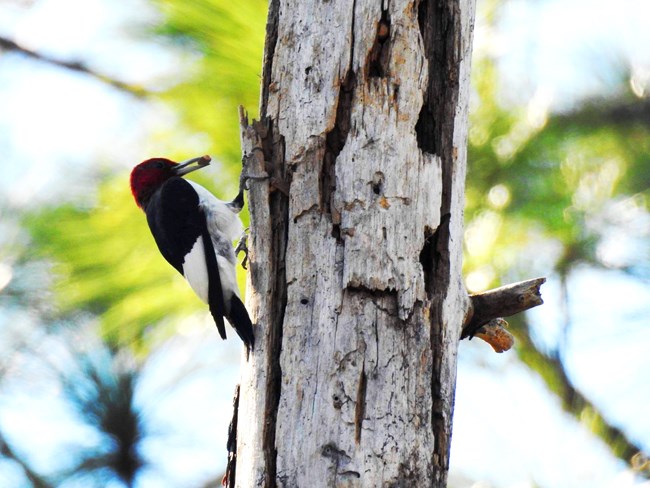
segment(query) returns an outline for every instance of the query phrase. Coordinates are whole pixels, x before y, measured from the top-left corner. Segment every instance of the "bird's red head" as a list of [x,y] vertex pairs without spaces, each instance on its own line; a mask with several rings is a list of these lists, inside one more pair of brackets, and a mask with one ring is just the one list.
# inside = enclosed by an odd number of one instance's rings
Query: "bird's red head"
[[181,163],[177,163],[165,158],[152,158],[146,160],[134,167],[130,176],[130,180],[131,190],[136,202],[139,207],[143,208],[156,190],[166,181],[170,178],[176,176],[180,176],[209,165],[211,159],[209,155],[202,156],[190,159]]

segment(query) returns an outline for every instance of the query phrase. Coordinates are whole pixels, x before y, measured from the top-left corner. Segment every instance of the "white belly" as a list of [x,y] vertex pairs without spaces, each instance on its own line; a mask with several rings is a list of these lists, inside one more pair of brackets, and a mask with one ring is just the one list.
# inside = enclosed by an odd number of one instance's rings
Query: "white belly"
[[[208,272],[205,257],[205,251],[203,238],[199,237],[195,243],[191,251],[185,256],[185,260],[183,264],[183,275],[193,290],[203,302],[208,303],[208,295],[209,285]],[[220,278],[223,294],[225,304],[228,304],[233,292],[239,297],[239,292],[236,280],[236,275],[235,266],[225,257],[217,255],[217,260]]]

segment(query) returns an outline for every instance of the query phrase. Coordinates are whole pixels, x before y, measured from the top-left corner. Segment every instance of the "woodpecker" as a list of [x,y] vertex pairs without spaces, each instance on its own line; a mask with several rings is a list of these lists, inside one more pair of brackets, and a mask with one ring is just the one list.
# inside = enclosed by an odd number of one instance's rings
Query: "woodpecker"
[[240,298],[236,278],[236,258],[232,242],[243,234],[243,226],[238,215],[244,204],[243,193],[245,185],[242,177],[238,195],[230,202],[221,201],[202,186],[192,181],[186,180],[182,176],[209,165],[211,158],[206,155],[178,163],[165,158],[149,158],[133,168],[130,177],[131,190],[137,204],[145,213],[150,230],[161,254],[176,270],[182,274],[198,297],[208,305],[222,339],[226,339],[224,317],[228,320],[244,343],[248,352],[254,347],[253,327],[247,311]]

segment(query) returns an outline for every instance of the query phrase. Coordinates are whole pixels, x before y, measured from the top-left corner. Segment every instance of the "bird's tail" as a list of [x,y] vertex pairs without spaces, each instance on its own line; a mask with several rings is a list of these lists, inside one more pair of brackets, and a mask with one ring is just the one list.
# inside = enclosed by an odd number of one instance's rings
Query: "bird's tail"
[[230,309],[227,318],[228,320],[244,343],[247,349],[247,353],[254,349],[254,335],[252,323],[245,307],[241,300],[234,293],[230,300]]

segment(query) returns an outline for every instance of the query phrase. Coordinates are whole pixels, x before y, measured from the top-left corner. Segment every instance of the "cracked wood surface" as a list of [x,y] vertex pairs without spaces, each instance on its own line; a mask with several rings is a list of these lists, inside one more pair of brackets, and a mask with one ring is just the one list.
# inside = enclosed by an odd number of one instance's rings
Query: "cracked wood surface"
[[[287,208],[272,208],[273,190],[268,182],[250,183],[251,245],[248,306],[256,326],[256,351],[243,367],[239,418],[237,486],[444,486],[446,482],[458,339],[468,304],[460,276],[467,111],[473,0],[454,0],[436,14],[448,17],[443,31],[431,36],[427,13],[437,2],[355,0],[348,2],[273,0],[271,8],[276,16],[267,29],[278,36],[271,48],[267,37],[262,115],[270,118],[277,144],[267,144],[253,128],[244,126],[243,150],[251,158],[252,172],[269,171],[269,158],[282,167],[289,190]],[[434,124],[428,107],[446,103]],[[286,232],[286,253],[273,240]],[[437,82],[450,84],[449,92],[436,92]],[[438,51],[424,47],[425,40],[440,44]],[[273,297],[284,292],[285,301]],[[439,143],[426,143],[429,136]]]

